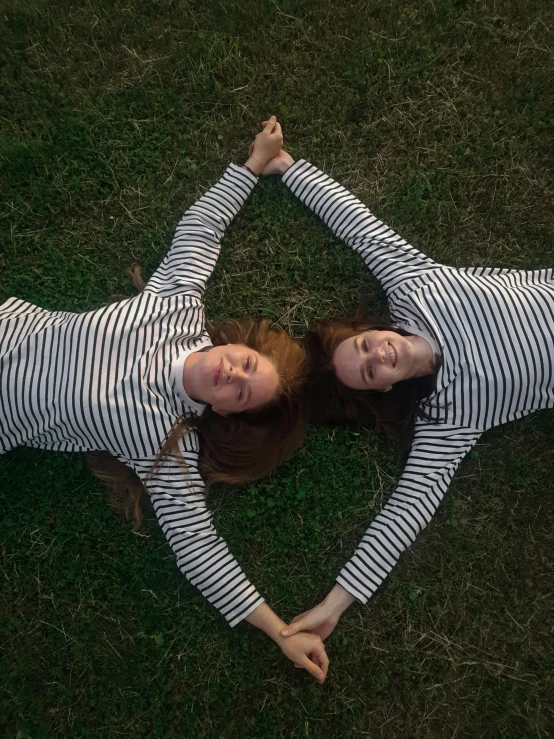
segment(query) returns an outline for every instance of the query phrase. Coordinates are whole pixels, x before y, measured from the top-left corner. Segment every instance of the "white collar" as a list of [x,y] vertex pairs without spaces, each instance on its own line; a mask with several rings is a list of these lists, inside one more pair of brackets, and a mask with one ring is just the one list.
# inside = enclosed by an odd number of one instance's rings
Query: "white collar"
[[189,349],[184,350],[177,358],[173,364],[170,377],[171,387],[173,391],[186,405],[188,410],[197,415],[202,415],[206,407],[205,403],[196,401],[191,398],[186,391],[183,384],[183,372],[185,361],[191,353],[199,351],[205,348],[213,346],[208,336]]

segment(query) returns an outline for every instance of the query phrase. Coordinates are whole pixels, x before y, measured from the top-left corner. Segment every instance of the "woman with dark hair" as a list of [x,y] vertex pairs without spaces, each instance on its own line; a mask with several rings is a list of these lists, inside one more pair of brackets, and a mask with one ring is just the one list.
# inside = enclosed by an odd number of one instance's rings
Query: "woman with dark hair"
[[[368,427],[377,426],[398,442],[404,451],[408,451],[412,440],[416,417],[428,418],[424,400],[433,393],[440,357],[434,356],[434,372],[414,375],[407,379],[394,381],[391,386],[378,390],[367,390],[361,376],[353,376],[352,387],[338,378],[335,366],[337,349],[341,353],[350,341],[365,333],[378,332],[384,336],[386,332],[396,334],[391,338],[398,341],[398,335],[409,341],[413,340],[408,332],[381,319],[370,322],[358,320],[321,321],[306,334],[305,341],[311,359],[308,387],[309,415],[314,422],[327,424],[356,423]],[[374,337],[366,337],[366,342]],[[362,387],[355,387],[359,383]]]
[[307,369],[306,350],[282,330],[271,326],[268,321],[232,320],[205,329],[203,298],[206,283],[216,264],[224,231],[248,198],[265,163],[277,154],[283,144],[280,126],[273,116],[253,143],[250,157],[242,168],[231,164],[219,182],[187,211],[179,223],[168,255],[138,296],[88,313],[51,312],[12,297],[0,306],[0,454],[20,445],[63,451],[97,452],[88,459],[93,472],[110,483],[122,509],[140,523],[140,498],[146,491],[182,572],[234,626],[244,619],[269,634],[292,660],[323,682],[329,664],[320,637],[301,633],[291,643],[279,633],[284,624],[265,603],[215,531],[205,499],[205,486],[216,481],[245,483],[271,471],[301,444],[304,433],[304,416],[300,393]]
[[283,182],[332,229],[335,235],[360,254],[387,293],[392,325],[386,326],[324,321],[307,338],[313,361],[310,383],[312,415],[322,421],[374,421],[411,448],[404,471],[397,488],[368,529],[352,559],[342,568],[335,586],[321,604],[298,617],[281,633],[291,635],[308,629],[324,638],[331,633],[343,611],[356,599],[366,603],[422,529],[430,522],[460,463],[484,431],[537,410],[554,407],[554,270],[548,269],[532,271],[486,268],[455,269],[438,263],[420,253],[377,218],[355,196],[306,161],[294,162],[284,150],[263,169],[264,174],[283,174]]

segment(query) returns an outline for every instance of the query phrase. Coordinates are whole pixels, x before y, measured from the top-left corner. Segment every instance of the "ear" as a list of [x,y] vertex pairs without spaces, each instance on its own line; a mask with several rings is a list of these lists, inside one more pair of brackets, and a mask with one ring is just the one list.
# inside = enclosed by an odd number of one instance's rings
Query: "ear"
[[384,393],[388,392],[392,390],[392,385],[390,385],[385,388],[379,391],[380,392]]
[[216,413],[220,415],[225,417],[225,416],[229,415],[229,411],[227,411],[218,407],[212,406],[212,410]]

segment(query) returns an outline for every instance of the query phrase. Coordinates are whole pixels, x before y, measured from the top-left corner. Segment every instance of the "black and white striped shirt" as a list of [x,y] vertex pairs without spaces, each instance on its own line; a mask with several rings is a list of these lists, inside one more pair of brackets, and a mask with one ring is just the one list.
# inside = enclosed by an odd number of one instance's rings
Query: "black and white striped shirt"
[[148,478],[163,439],[179,416],[202,413],[205,407],[188,398],[182,383],[183,366],[187,355],[212,344],[204,327],[203,292],[216,263],[225,229],[243,205],[258,180],[245,169],[231,164],[220,181],[187,211],[178,225],[169,253],[139,296],[87,313],[51,312],[12,297],[0,306],[0,454],[20,445],[64,451],[106,450],[132,468],[145,483],[164,532],[186,576],[234,626],[263,602],[215,531],[204,498],[203,482],[198,470],[198,437],[192,432],[181,441],[181,451],[188,466],[187,478],[176,461],[169,461]]
[[367,602],[403,552],[430,521],[460,463],[485,430],[554,405],[554,383],[552,359],[554,355],[554,270],[527,271],[484,268],[457,269],[439,264],[420,253],[379,220],[352,194],[306,161],[298,161],[282,177],[290,189],[327,224],[340,239],[357,251],[386,291],[393,324],[426,338],[439,349],[442,359],[435,394],[428,399],[433,405],[431,422],[418,421],[409,458],[397,488],[368,529],[352,559],[343,568],[337,581],[360,601]]

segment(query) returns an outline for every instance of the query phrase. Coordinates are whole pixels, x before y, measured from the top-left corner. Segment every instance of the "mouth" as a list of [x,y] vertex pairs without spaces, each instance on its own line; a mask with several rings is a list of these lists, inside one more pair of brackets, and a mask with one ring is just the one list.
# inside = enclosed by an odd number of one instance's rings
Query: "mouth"
[[394,368],[396,366],[397,360],[397,353],[395,348],[389,341],[389,355],[392,367]]
[[221,376],[223,365],[223,357],[215,370],[214,375],[215,383],[214,381],[215,386],[217,386],[219,382]]

